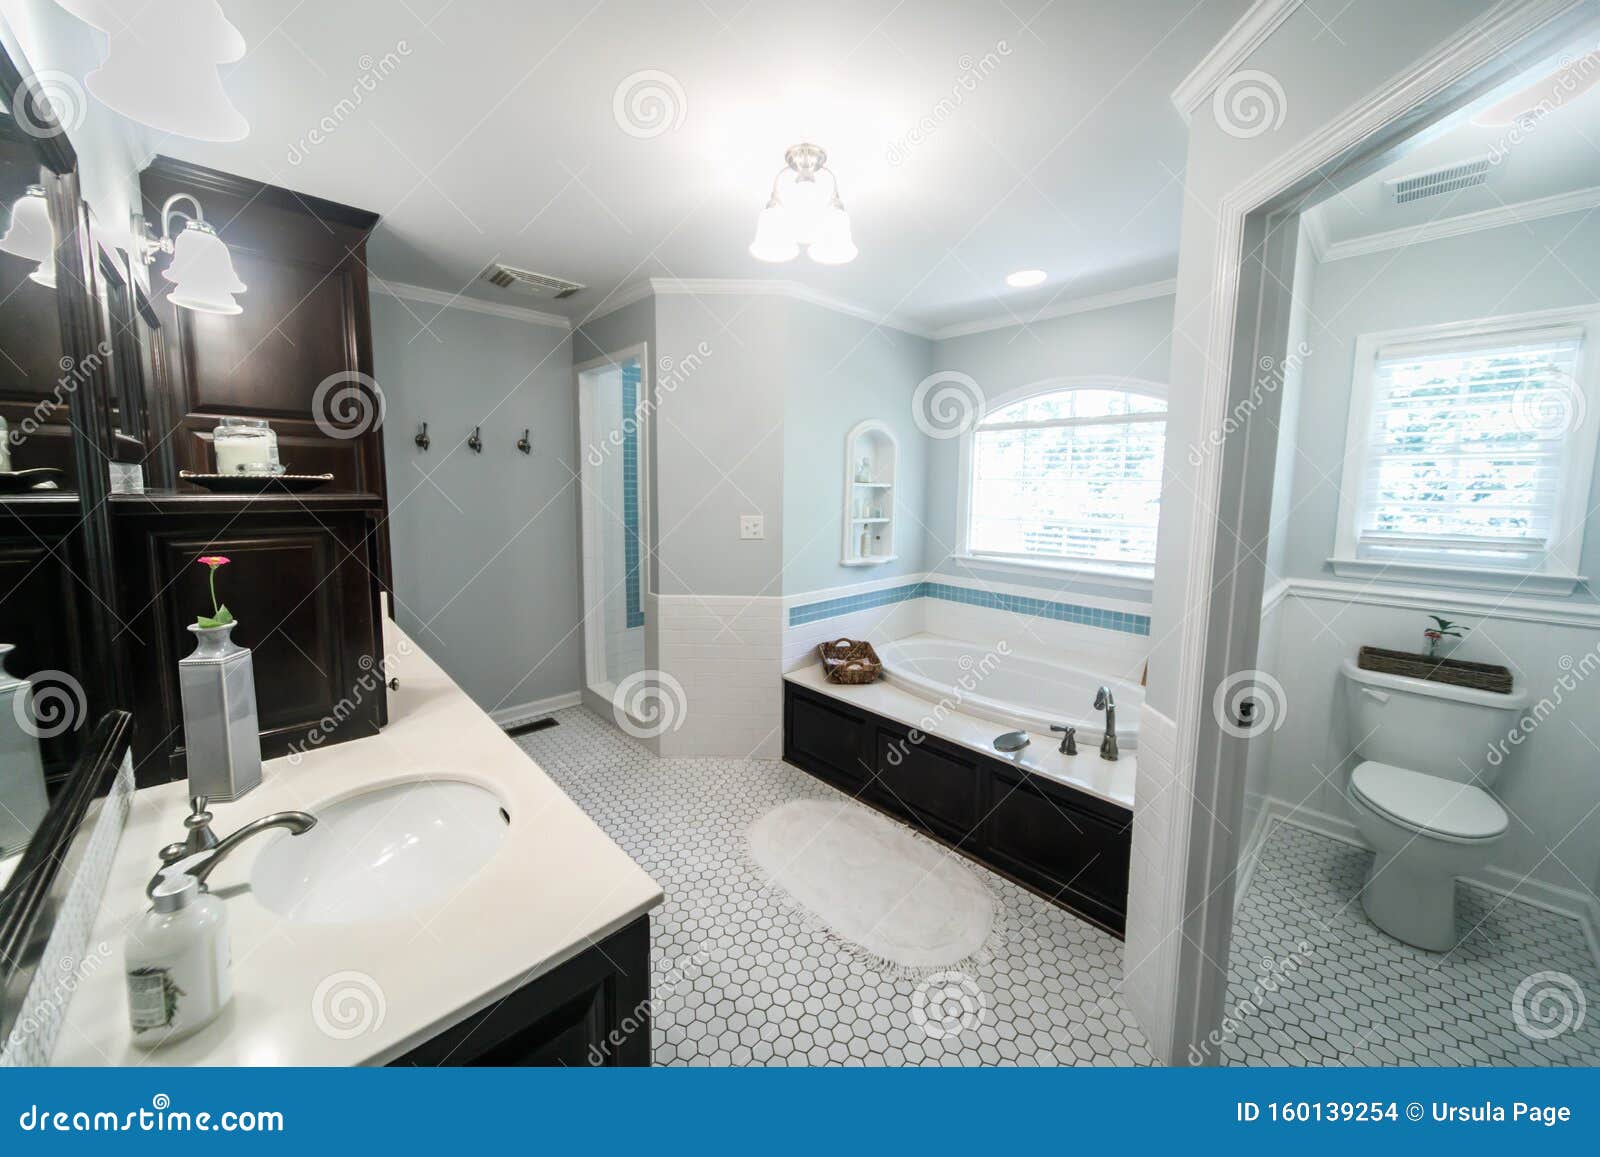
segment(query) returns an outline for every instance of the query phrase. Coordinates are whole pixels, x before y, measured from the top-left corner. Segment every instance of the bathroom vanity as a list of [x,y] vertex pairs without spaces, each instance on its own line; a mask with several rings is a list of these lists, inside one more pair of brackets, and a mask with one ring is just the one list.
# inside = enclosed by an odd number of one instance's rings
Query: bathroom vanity
[[[182,836],[188,805],[182,782],[137,791],[89,945],[105,958],[72,996],[53,1065],[642,1065],[650,1062],[648,913],[663,899],[662,889],[620,849],[401,630],[386,621],[384,648],[400,687],[389,696],[390,723],[376,736],[269,760],[262,785],[238,802],[212,805],[219,836],[271,811],[302,810],[328,818],[303,837],[276,831],[247,841],[211,873],[209,887],[226,903],[231,924],[234,1000],[220,1018],[193,1036],[149,1052],[131,1040],[121,966],[123,932],[146,905],[144,891],[162,846]],[[397,870],[372,863],[385,828],[408,822],[397,802],[411,792],[423,796],[432,822],[407,827]],[[293,842],[321,833],[324,845],[300,857]],[[352,806],[381,791],[372,807]]]

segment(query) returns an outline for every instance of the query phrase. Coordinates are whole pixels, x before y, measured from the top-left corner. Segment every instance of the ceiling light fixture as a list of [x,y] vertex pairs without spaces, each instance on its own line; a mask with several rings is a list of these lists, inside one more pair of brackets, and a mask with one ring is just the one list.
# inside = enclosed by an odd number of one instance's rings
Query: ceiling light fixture
[[56,289],[56,278],[54,258],[55,237],[45,190],[41,185],[33,185],[11,206],[9,226],[0,242],[0,251],[37,264],[29,279],[47,288]]
[[[199,202],[189,194],[175,194],[164,203],[161,215],[161,235],[157,238],[144,221],[135,217],[134,236],[141,237],[144,262],[152,265],[158,252],[172,254],[172,260],[161,275],[174,285],[169,297],[174,305],[197,312],[227,315],[239,315],[243,310],[232,296],[247,290],[236,274],[228,249],[205,219]],[[195,210],[181,233],[174,241],[171,230],[172,218],[177,214],[175,203],[188,200]]]
[[[756,235],[749,248],[751,255],[764,262],[792,261],[804,246],[811,260],[832,266],[849,262],[859,254],[853,242],[849,218],[840,199],[837,176],[826,166],[826,153],[818,146],[804,142],[788,149],[785,156],[786,165],[774,179],[770,200],[758,216]],[[824,173],[829,181],[826,187],[818,180]]]
[[1041,284],[1046,280],[1048,275],[1044,270],[1036,269],[1027,269],[1014,272],[1005,277],[1005,283],[1012,288],[1029,288]]
[[[136,18],[127,17],[109,0],[55,0],[58,5],[109,38],[106,59],[84,78],[88,91],[112,110],[162,132],[204,141],[229,142],[245,139],[249,132],[248,120],[232,105],[222,85],[218,68],[244,58],[247,46],[240,32],[227,18],[216,0],[151,0]],[[151,46],[159,47],[159,57],[153,59]]]

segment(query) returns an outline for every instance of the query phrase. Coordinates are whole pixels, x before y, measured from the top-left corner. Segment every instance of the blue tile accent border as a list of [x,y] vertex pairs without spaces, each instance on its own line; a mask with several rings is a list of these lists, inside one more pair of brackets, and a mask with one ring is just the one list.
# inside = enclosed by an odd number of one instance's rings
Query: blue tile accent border
[[641,379],[641,367],[635,359],[622,368],[621,406],[624,436],[622,450],[625,590],[625,626],[630,629],[644,625],[645,620],[642,608],[640,510],[639,498],[638,391]]
[[1151,634],[1149,615],[1115,611],[1037,598],[1003,594],[929,581],[923,581],[793,607],[789,609],[788,626],[798,626],[858,611],[897,603],[920,597],[927,597],[1143,636]]

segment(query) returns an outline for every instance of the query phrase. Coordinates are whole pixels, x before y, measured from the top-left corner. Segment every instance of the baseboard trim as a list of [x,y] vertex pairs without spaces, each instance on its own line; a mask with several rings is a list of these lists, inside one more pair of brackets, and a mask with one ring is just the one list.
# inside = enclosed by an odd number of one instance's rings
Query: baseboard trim
[[[1472,885],[1574,920],[1578,923],[1596,963],[1600,968],[1600,900],[1582,891],[1520,877],[1507,870],[1491,866],[1480,873],[1460,878]],[[1236,905],[1258,865],[1261,853],[1277,824],[1284,823],[1369,851],[1353,821],[1268,796],[1258,828],[1259,838],[1253,837],[1246,854],[1241,855]]]
[[497,725],[504,727],[530,718],[549,714],[555,711],[578,706],[582,703],[582,693],[578,689],[570,692],[496,710],[489,713],[491,718]]

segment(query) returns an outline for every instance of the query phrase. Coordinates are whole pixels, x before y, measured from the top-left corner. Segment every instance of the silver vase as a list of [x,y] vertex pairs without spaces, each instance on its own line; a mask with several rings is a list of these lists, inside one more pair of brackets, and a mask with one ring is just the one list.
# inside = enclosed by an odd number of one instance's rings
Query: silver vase
[[237,800],[261,782],[261,756],[251,650],[233,642],[230,635],[237,623],[211,628],[188,625],[197,642],[196,650],[178,662],[190,796],[202,796],[214,801]]

